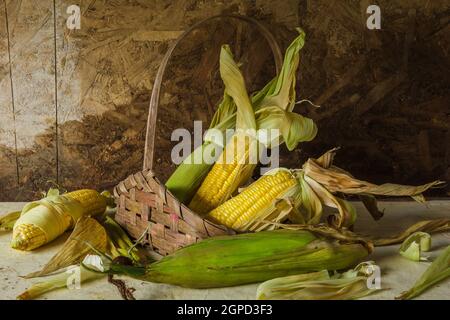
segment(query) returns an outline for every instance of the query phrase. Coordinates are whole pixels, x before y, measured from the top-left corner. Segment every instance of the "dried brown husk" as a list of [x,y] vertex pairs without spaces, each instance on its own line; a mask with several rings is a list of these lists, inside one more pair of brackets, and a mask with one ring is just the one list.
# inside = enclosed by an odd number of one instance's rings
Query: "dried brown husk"
[[88,253],[92,253],[94,248],[100,252],[104,252],[107,250],[108,240],[108,236],[102,225],[94,219],[90,217],[81,217],[78,221],[73,231],[62,247],[43,268],[42,270],[28,274],[24,278],[31,278],[44,276],[63,268],[79,263]]
[[[307,230],[332,238],[342,241],[365,243],[368,248],[372,247],[385,246],[402,243],[406,239],[413,233],[418,232],[435,233],[449,231],[450,229],[450,218],[441,218],[437,219],[420,221],[412,225],[403,231],[389,237],[377,237],[373,235],[365,235],[356,233],[345,228],[337,228],[322,224],[315,225],[303,224],[290,224],[272,223],[275,227],[280,228],[294,230]],[[267,221],[265,222],[269,224],[271,222]]]
[[410,196],[415,200],[421,202],[425,201],[422,193],[430,188],[442,185],[443,181],[434,181],[430,183],[418,186],[411,186],[388,183],[380,185],[376,185],[365,181],[354,178],[351,174],[344,170],[333,165],[333,161],[338,147],[328,151],[320,157],[316,159],[311,158],[307,160],[303,166],[299,175],[300,193],[297,198],[295,206],[297,210],[293,210],[291,216],[293,222],[311,224],[318,223],[322,216],[322,205],[338,209],[338,213],[329,217],[329,223],[338,228],[348,227],[352,226],[356,218],[356,212],[351,203],[337,196],[336,193],[358,195],[368,210],[376,220],[382,217],[383,213],[378,209],[376,199],[373,195],[396,196]]

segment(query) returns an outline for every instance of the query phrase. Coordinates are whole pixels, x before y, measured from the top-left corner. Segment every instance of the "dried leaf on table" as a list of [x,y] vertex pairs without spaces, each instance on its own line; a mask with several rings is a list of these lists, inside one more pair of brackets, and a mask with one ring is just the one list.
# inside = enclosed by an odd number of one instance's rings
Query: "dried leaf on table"
[[426,220],[418,222],[409,227],[404,231],[403,231],[398,234],[391,237],[382,238],[378,238],[372,237],[372,240],[375,246],[385,246],[400,243],[406,239],[409,236],[414,233],[419,231],[424,232],[430,233],[439,232],[450,230],[450,218],[439,218],[441,219]]
[[107,248],[108,236],[104,228],[95,219],[88,217],[82,217],[77,223],[72,233],[63,246],[53,258],[46,264],[42,270],[29,274],[24,278],[30,278],[43,276],[65,267],[76,264],[82,260],[87,254],[92,252],[92,247],[101,252],[105,252]]
[[106,276],[102,273],[92,271],[82,266],[74,265],[64,271],[46,277],[42,279],[42,281],[36,283],[19,295],[16,299],[21,300],[29,300],[34,299],[43,294],[50,291],[61,288],[73,286],[74,288],[82,283],[96,279]]
[[450,277],[450,246],[447,246],[443,251],[427,269],[417,281],[411,289],[403,293],[395,299],[411,299],[419,295],[423,292],[428,289],[435,284],[449,277]]
[[373,293],[379,290],[378,288],[368,288],[368,277],[372,275],[374,269],[372,268],[373,262],[366,262],[359,265],[353,269],[341,274],[337,273],[332,275],[326,270],[310,273],[277,278],[267,281],[258,286],[257,291],[257,299],[268,300],[277,300],[281,299],[298,300],[342,300],[357,299]]

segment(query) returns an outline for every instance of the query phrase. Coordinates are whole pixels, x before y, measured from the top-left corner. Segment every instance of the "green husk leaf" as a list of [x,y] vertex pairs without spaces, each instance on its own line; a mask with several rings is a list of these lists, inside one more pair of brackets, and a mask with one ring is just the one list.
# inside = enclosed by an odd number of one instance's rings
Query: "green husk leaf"
[[[176,169],[166,182],[165,185],[175,197],[183,203],[188,203],[191,199],[212,167],[212,164],[203,161],[204,157],[203,156],[206,149],[210,144],[210,142],[206,142],[197,148],[186,158],[183,161]],[[200,163],[195,163],[193,159],[202,159]],[[215,156],[216,159],[220,154],[220,151]]]
[[107,235],[105,230],[95,219],[88,217],[81,217],[78,221],[73,231],[62,247],[40,271],[31,273],[25,276],[25,278],[31,278],[44,276],[60,269],[80,262],[87,254],[93,252],[90,246],[86,245],[86,242],[99,251],[105,252],[107,247]]
[[[86,282],[105,277],[105,275],[101,273],[91,271],[86,268],[82,266],[73,265],[66,270],[56,274],[46,277],[41,281],[34,284],[24,292],[17,296],[17,300],[29,300],[34,299],[47,292],[57,289],[72,286],[76,287],[76,286]],[[75,282],[79,281],[79,283]]]
[[416,282],[411,289],[403,293],[395,299],[411,299],[419,295],[437,283],[442,281],[450,276],[450,246],[447,246],[440,255],[436,258],[422,275]]
[[108,235],[111,240],[112,250],[110,250],[112,254],[113,258],[115,258],[120,255],[130,258],[134,263],[138,263],[142,260],[142,255],[138,248],[134,244],[131,240],[126,233],[114,219],[108,216],[107,215],[102,223],[106,230]]
[[328,270],[310,273],[277,278],[267,281],[258,286],[257,291],[257,299],[266,300],[277,300],[281,299],[298,300],[342,300],[357,299],[373,293],[380,289],[368,288],[367,283],[367,279],[371,274],[370,270],[367,266],[372,262],[368,263],[362,263],[353,269],[341,274],[337,273],[330,277]]
[[295,211],[293,211],[290,217],[293,223],[300,224],[318,224],[322,216],[323,210],[322,203],[320,199],[314,191],[305,180],[303,172],[299,174],[298,180],[300,185],[299,189],[299,193],[296,200]]
[[263,132],[267,132],[268,130],[275,129],[280,130],[279,135],[271,137],[271,140],[267,142],[261,140],[267,147],[272,148],[283,143],[285,143],[288,149],[291,151],[297,147],[298,143],[313,140],[317,133],[317,127],[313,121],[296,113],[287,111],[277,106],[267,106],[257,111],[255,115],[256,117],[256,121],[259,130],[263,130]]
[[20,216],[21,212],[22,211],[14,211],[16,212],[12,212],[5,215],[0,218],[0,231],[10,231],[12,230],[15,223]]
[[[286,111],[292,111],[295,104],[295,74],[298,67],[299,51],[303,47],[305,35],[302,30],[299,36],[294,40],[287,50],[280,73],[273,79],[262,89],[251,97],[252,110],[257,111],[268,106],[280,108]],[[192,198],[211,168],[213,164],[204,163],[203,153],[211,142],[205,141],[202,147],[195,148],[194,152],[200,155],[201,163],[195,164],[191,162],[192,157],[188,157],[183,163],[179,165],[167,181],[166,186],[181,202],[188,203]],[[224,132],[227,129],[232,129],[236,127],[236,116],[237,108],[234,99],[230,96],[229,92],[225,91],[224,96],[210,124],[210,128],[218,129]],[[287,135],[290,149],[300,141],[309,141],[308,134],[300,133],[305,137],[301,138],[295,137],[295,132]],[[256,120],[256,128],[264,128],[265,115],[261,120],[255,114]],[[304,123],[301,127],[308,128]],[[286,92],[291,93],[286,98]],[[221,155],[218,151],[215,157]],[[302,121],[308,123],[308,119]],[[283,123],[279,121],[280,125]]]
[[55,188],[50,188],[46,194],[45,197],[59,196],[60,194],[60,193],[59,189]]
[[310,141],[314,139],[317,133],[317,127],[313,121],[313,120],[302,116],[296,113],[290,112],[286,112],[285,117],[281,126],[281,130],[285,144],[290,151],[294,150],[297,146],[299,142]]
[[423,232],[415,232],[408,237],[401,245],[399,251],[402,256],[408,259],[415,261],[423,261],[428,259],[421,255],[422,251],[429,251],[431,247],[431,238],[430,234]]
[[244,129],[242,130],[252,129],[256,130],[256,123],[253,108],[245,86],[245,81],[239,68],[234,60],[229,45],[223,45],[220,54],[220,74],[225,86],[225,91],[234,101],[237,107],[236,124],[236,129]]
[[109,271],[112,261],[106,258],[96,254],[90,254],[86,255],[81,264],[84,267],[90,270],[97,272],[106,273]]
[[262,90],[263,94],[254,97],[254,101],[256,110],[270,106],[277,106],[287,111],[292,111],[295,105],[296,95],[295,91],[296,79],[296,74],[299,63],[299,51],[303,48],[305,41],[305,33],[302,29],[298,28],[299,35],[296,37],[287,49],[285,55],[282,68],[279,75],[273,80]]
[[352,205],[348,202],[334,195],[330,192],[324,186],[305,174],[305,180],[321,201],[325,205],[329,207],[338,209],[339,214],[332,216],[332,220],[333,224],[337,227],[347,227],[353,225],[356,219],[356,211]]

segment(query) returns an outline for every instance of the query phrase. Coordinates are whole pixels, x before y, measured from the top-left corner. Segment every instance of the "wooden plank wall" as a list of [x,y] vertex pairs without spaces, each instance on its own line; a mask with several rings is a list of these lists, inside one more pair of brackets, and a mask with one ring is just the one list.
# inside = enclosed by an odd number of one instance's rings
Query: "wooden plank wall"
[[[204,18],[221,13],[247,14],[268,24],[283,48],[296,36],[295,28],[301,26],[307,32],[307,41],[301,55],[298,98],[311,100],[323,107],[317,110],[301,104],[297,110],[314,119],[319,124],[319,135],[315,140],[281,159],[282,165],[295,167],[309,156],[317,156],[329,147],[342,146],[339,163],[360,178],[377,182],[391,181],[416,184],[435,179],[448,180],[450,176],[450,148],[448,116],[448,54],[450,28],[446,19],[450,6],[437,1],[378,0],[382,10],[382,30],[368,31],[365,26],[365,7],[370,1],[288,0],[284,1],[262,0],[249,1],[237,0],[0,0],[0,201],[28,200],[36,198],[54,182],[68,190],[84,187],[109,189],[129,174],[141,169],[144,144],[143,138],[149,98],[158,66],[171,41],[192,24]],[[194,119],[206,120],[208,114],[201,109],[207,106],[210,114],[215,101],[202,100],[221,85],[213,73],[217,71],[212,52],[213,40],[202,48],[197,44],[209,36],[219,42],[239,42],[245,35],[252,44],[240,49],[251,53],[250,59],[243,60],[244,72],[251,73],[252,68],[267,69],[264,74],[254,73],[253,77],[262,82],[273,76],[267,46],[253,34],[214,26],[194,36],[180,49],[170,67],[158,117],[157,133],[167,135],[175,126],[188,127]],[[69,5],[78,5],[81,10],[81,30],[69,30],[66,25]],[[158,152],[167,154],[172,142],[166,138],[157,140]],[[174,166],[157,154],[156,163],[170,171]],[[194,92],[188,89],[196,86],[205,92]],[[183,108],[190,103],[196,106]]]
[[18,173],[16,153],[15,129],[13,97],[13,92],[11,86],[11,76],[10,51],[8,37],[9,27],[7,21],[6,3],[2,1],[0,4],[0,94],[0,146],[5,146],[0,148],[0,161],[1,165],[0,174],[0,180],[3,184],[17,189],[18,185]]
[[[179,36],[187,27],[204,18],[221,13],[235,13],[246,14],[257,9],[261,15],[272,15],[274,20],[292,29],[297,25],[298,0],[287,1],[280,7],[267,0],[258,0],[256,4],[239,0],[217,1],[176,0],[172,1],[108,0],[0,0],[0,200],[29,200],[37,197],[53,183],[68,189],[84,187],[109,188],[133,171],[140,169],[143,147],[142,134],[144,129],[149,96],[160,60],[171,41]],[[68,16],[67,9],[70,5],[78,5],[81,10],[81,30],[69,30],[66,25]]]
[[[19,185],[35,189],[45,189],[47,180],[57,181],[56,112],[55,71],[55,56],[53,0],[42,0],[37,2],[30,0],[6,0],[6,12],[8,20],[9,42],[13,100],[15,120],[17,130],[15,131],[16,139]],[[39,155],[41,165],[37,168],[30,159],[30,153],[35,143],[39,145],[41,151]]]

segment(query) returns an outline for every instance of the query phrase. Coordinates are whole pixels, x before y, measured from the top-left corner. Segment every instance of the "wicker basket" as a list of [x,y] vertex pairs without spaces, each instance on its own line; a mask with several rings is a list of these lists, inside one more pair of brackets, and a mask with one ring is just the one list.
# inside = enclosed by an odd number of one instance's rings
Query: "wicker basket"
[[176,199],[155,176],[152,170],[155,144],[155,132],[160,91],[164,73],[169,60],[175,48],[189,33],[213,19],[238,19],[254,25],[268,42],[274,56],[277,73],[280,69],[282,61],[281,52],[272,34],[259,22],[249,17],[233,15],[219,15],[201,21],[186,30],[172,45],[164,56],[156,76],[150,102],[146,136],[143,171],[131,175],[114,188],[114,195],[116,199],[117,207],[116,219],[129,233],[132,237],[141,239],[142,243],[146,243],[156,252],[163,255],[167,255],[180,248],[211,236],[232,234],[233,231],[202,218]]

